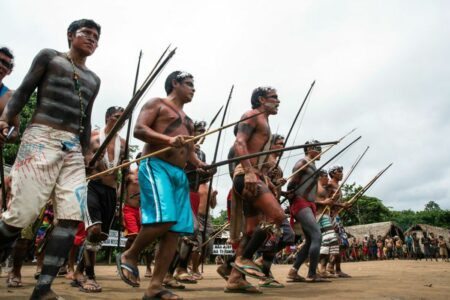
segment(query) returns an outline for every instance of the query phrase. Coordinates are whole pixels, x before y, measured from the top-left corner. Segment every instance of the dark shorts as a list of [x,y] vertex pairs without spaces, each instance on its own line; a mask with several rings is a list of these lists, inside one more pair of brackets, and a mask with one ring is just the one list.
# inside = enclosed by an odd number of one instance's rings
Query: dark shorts
[[103,184],[97,181],[90,181],[88,185],[87,201],[89,218],[91,222],[91,226],[97,224],[101,224],[102,232],[108,234],[113,219],[115,214],[117,198],[116,189]]
[[244,190],[245,184],[245,174],[240,175],[236,175],[233,180],[233,186],[235,191],[242,197],[243,201],[243,209],[245,217],[254,217],[258,215],[260,211],[255,207],[254,202],[257,198],[263,194],[268,193],[272,193],[262,179],[258,185],[258,191],[256,196],[251,198],[246,197],[242,196]]

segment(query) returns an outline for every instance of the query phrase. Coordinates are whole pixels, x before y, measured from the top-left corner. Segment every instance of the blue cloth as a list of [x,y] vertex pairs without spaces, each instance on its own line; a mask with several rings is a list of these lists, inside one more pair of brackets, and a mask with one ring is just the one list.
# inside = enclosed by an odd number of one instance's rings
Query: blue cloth
[[8,89],[4,84],[1,84],[0,87],[0,97],[7,93],[9,91],[9,87]]
[[193,217],[189,195],[189,186],[187,178],[183,169],[157,158],[149,158],[141,161],[138,175],[140,187],[140,193],[142,220],[142,224],[157,224],[161,223],[176,222],[169,231],[185,234],[192,234],[194,230]]

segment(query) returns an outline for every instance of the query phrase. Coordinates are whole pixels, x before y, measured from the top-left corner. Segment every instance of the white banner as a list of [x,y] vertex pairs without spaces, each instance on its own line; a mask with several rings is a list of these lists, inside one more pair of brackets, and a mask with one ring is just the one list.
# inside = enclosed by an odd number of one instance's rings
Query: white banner
[[[108,239],[103,242],[102,245],[102,246],[107,247],[117,247],[118,231],[114,230],[110,230]],[[120,245],[120,247],[124,248],[127,240],[128,239],[123,236],[123,232],[121,232]]]
[[234,255],[234,252],[231,245],[229,244],[214,244],[213,247],[212,254],[215,255]]

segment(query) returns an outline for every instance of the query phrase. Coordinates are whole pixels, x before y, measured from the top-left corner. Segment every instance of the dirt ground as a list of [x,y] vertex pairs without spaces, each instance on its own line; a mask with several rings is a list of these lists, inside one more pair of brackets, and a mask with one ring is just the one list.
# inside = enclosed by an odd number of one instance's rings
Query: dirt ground
[[[450,263],[445,262],[407,261],[374,261],[374,262],[343,263],[343,269],[354,277],[347,279],[336,279],[330,283],[286,283],[286,287],[281,289],[264,289],[262,295],[225,294],[223,290],[225,282],[215,273],[216,266],[209,265],[205,267],[204,280],[194,285],[188,285],[186,290],[177,293],[186,299],[250,299],[254,297],[261,299],[398,299],[450,299]],[[76,288],[71,287],[68,280],[63,278],[57,278],[53,285],[54,291],[67,300],[74,299],[141,299],[148,280],[142,279],[143,283],[141,288],[132,288],[123,283],[116,274],[115,266],[98,266],[97,271],[98,282],[103,286],[103,292],[98,294],[84,294]],[[35,270],[34,266],[25,266],[23,270],[23,279],[24,287],[19,289],[6,288],[4,273],[0,282],[0,299],[28,299],[34,286],[35,281],[32,277]],[[286,265],[275,265],[272,270],[276,278],[285,284],[285,276],[290,266]],[[301,275],[305,276],[305,266],[301,267]],[[140,267],[140,271],[143,275],[145,267]],[[254,284],[258,283],[253,279],[249,279]]]

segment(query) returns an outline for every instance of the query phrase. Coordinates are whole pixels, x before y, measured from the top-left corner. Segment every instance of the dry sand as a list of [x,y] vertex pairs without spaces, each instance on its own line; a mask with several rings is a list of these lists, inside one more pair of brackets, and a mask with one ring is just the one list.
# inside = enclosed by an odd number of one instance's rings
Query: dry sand
[[[223,292],[225,282],[215,272],[216,266],[209,265],[205,267],[204,279],[194,285],[188,285],[186,290],[177,293],[186,299],[250,299],[254,297],[261,299],[398,299],[450,299],[450,263],[445,262],[405,261],[376,261],[372,262],[344,263],[342,268],[354,277],[349,279],[336,279],[329,283],[286,283],[286,287],[281,289],[264,289],[262,295],[227,294]],[[67,299],[141,299],[145,288],[149,279],[142,279],[143,283],[141,288],[132,288],[123,283],[116,274],[115,266],[98,266],[96,270],[98,281],[103,286],[103,292],[95,294],[86,294],[70,286],[69,281],[63,278],[57,278],[53,285],[55,292]],[[5,279],[5,274],[2,274],[0,285],[0,299],[28,299],[34,286],[35,281],[32,277],[35,270],[34,266],[25,266],[23,270],[23,288],[17,289],[6,288]],[[286,265],[275,265],[272,270],[276,278],[285,284],[285,276],[290,266]],[[301,266],[301,274],[305,276],[305,267]],[[140,266],[140,272],[144,275],[144,268]],[[252,283],[257,284],[256,280],[250,279]]]

